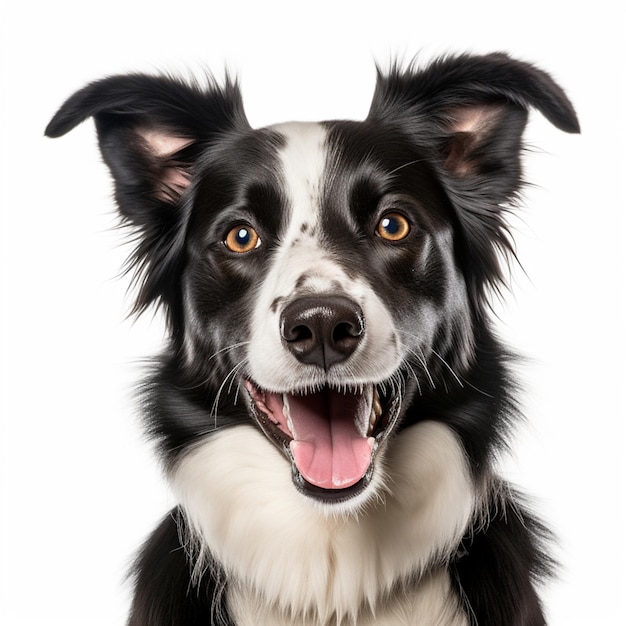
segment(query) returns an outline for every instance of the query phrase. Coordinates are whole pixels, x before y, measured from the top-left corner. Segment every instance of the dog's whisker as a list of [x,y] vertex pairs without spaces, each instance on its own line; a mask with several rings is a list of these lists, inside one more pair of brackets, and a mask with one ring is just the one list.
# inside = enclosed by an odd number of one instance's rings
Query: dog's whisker
[[[432,376],[429,369],[423,350],[418,346],[416,350],[405,345],[404,348],[407,352],[417,359],[417,360],[425,374],[430,385],[432,389],[436,389],[436,385]],[[404,362],[408,362],[406,358]]]
[[433,348],[431,348],[431,353],[435,355],[449,371],[455,379],[462,388],[464,385],[460,378],[446,360]]
[[211,355],[208,360],[210,361],[213,360],[223,353],[228,352],[233,350],[250,344],[249,339],[248,341],[238,342],[225,347],[218,350]]
[[[426,357],[422,348],[420,339],[417,335],[403,331],[398,331],[401,333],[416,340],[417,342],[419,353],[414,349],[403,343],[403,348],[418,359],[421,365],[428,377],[433,390],[436,387],[428,366]],[[444,366],[450,373],[461,387],[464,387],[464,381],[454,370],[448,362],[432,345],[429,350]],[[447,389],[447,385],[444,378],[443,383]]]
[[409,360],[405,359],[404,362],[404,366],[411,372],[412,376],[416,383],[418,388],[418,391],[419,395],[422,395],[422,391],[420,381],[418,376],[412,366]]
[[415,159],[401,165],[390,171],[389,174],[392,175],[403,169],[412,165],[420,163],[424,161],[424,159]]
[[[248,358],[246,357],[233,366],[226,376],[224,378],[215,395],[215,398],[209,415],[214,415],[215,425],[216,430],[217,428],[218,410],[222,392],[224,388],[230,379],[234,379],[240,370],[247,362]],[[228,391],[230,394],[230,385]]]

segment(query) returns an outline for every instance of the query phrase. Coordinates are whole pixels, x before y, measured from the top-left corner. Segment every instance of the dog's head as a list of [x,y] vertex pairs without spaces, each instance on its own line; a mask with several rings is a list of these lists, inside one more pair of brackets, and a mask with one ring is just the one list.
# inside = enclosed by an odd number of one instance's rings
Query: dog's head
[[576,116],[566,96],[547,74],[501,54],[481,57],[463,56],[441,59],[423,70],[394,68],[379,77],[370,113],[364,122],[291,123],[253,130],[246,121],[237,85],[228,80],[223,88],[212,83],[205,89],[167,77],[136,75],[114,77],[91,84],[68,100],[47,128],[48,136],[60,136],[91,115],[95,118],[102,152],[115,180],[117,201],[123,216],[137,230],[138,244],[132,261],[141,274],[137,312],[157,301],[167,312],[173,341],[172,361],[189,388],[204,388],[209,408],[203,425],[188,426],[190,442],[211,430],[215,412],[234,415],[236,402],[291,461],[294,484],[304,493],[327,502],[358,499],[375,476],[379,454],[404,417],[412,399],[440,385],[458,384],[475,360],[475,346],[489,291],[501,282],[499,255],[511,246],[503,214],[519,191],[521,138],[529,108],[535,107],[564,132],[578,132]]

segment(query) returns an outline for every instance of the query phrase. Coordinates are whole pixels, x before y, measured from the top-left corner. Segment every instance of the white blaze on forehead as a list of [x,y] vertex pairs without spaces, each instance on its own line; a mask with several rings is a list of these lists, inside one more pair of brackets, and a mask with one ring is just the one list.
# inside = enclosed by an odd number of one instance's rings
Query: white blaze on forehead
[[289,227],[284,239],[290,240],[299,234],[305,224],[309,229],[317,223],[320,209],[320,191],[327,158],[326,140],[328,136],[325,129],[320,123],[303,123],[293,122],[273,126],[272,130],[283,136],[287,142],[279,154],[286,193],[290,202],[291,213]]
[[344,273],[319,242],[322,187],[327,160],[327,131],[321,124],[292,122],[273,126],[272,130],[283,136],[285,144],[279,155],[284,192],[288,201],[287,223],[267,284],[273,288],[273,296],[290,297],[299,278],[307,275],[307,288],[313,291],[322,292],[329,290],[331,279],[340,279]]

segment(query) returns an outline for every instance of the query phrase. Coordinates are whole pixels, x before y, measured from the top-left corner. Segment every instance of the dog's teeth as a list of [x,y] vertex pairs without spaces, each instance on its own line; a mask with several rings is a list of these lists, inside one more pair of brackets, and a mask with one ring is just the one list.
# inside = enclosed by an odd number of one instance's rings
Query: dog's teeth
[[375,411],[373,408],[370,415],[369,424],[369,428],[370,432],[372,431],[375,425],[377,420],[377,416]]
[[286,417],[287,427],[290,433],[294,433],[293,422],[292,423],[291,412],[288,396],[287,394],[283,394],[283,415]]
[[369,419],[369,427],[368,432],[372,433],[383,411],[378,392],[376,388],[374,388],[371,409]]
[[380,401],[380,399],[377,392],[374,395],[372,407],[372,412],[379,418],[382,413],[382,407]]

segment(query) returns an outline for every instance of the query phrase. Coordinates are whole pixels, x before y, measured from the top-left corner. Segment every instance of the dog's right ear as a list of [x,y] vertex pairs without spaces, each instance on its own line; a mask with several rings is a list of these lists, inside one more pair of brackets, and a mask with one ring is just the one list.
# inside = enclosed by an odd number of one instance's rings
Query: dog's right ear
[[247,125],[238,86],[227,78],[225,86],[220,88],[211,81],[207,89],[169,77],[137,74],[110,77],[90,84],[70,97],[62,106],[46,128],[45,134],[50,137],[60,137],[89,117],[95,118],[101,152],[112,173],[116,187],[116,198],[123,215],[139,226],[154,218],[152,211],[177,202],[190,183],[195,160],[199,153],[224,132]]
[[169,77],[137,74],[111,77],[90,84],[69,98],[50,122],[44,133],[50,137],[60,137],[91,116],[95,119],[101,153],[114,178],[116,200],[123,218],[137,230],[137,246],[127,266],[138,271],[137,281],[140,289],[134,309],[138,314],[153,302],[164,304],[172,322],[179,283],[178,276],[186,215],[185,206],[185,191],[190,185],[199,156],[230,131],[248,129],[238,85],[227,78],[224,86],[219,88],[211,78],[206,88]]

